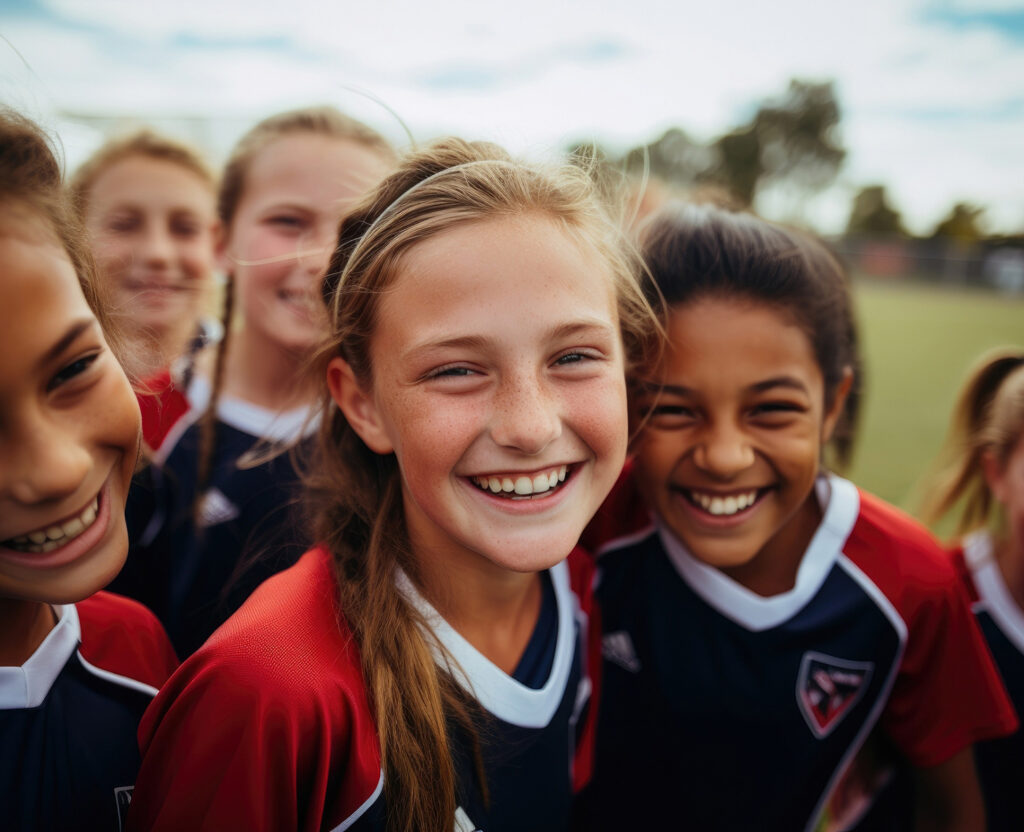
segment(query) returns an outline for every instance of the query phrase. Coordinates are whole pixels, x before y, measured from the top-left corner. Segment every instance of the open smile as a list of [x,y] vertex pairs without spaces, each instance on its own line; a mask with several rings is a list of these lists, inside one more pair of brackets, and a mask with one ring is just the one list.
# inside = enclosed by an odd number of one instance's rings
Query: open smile
[[560,465],[535,473],[504,473],[469,477],[470,481],[479,489],[500,497],[515,500],[523,500],[547,495],[561,488],[568,478],[571,478],[573,467],[569,465]]
[[31,553],[47,553],[67,544],[81,535],[96,522],[99,510],[100,494],[97,494],[83,510],[68,518],[1,542],[0,546],[20,552]]
[[751,511],[771,489],[771,487],[761,487],[725,494],[718,492],[711,492],[685,488],[674,488],[677,492],[682,494],[692,506],[714,517],[734,517]]

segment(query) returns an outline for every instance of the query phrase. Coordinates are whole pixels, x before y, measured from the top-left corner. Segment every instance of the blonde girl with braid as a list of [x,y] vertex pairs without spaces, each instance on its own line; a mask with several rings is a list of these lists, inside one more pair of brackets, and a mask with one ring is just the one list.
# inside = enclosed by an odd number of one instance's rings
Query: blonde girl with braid
[[395,156],[379,133],[334,109],[325,107],[281,113],[257,124],[239,141],[222,174],[217,202],[221,229],[216,253],[225,278],[223,336],[203,370],[202,358],[186,389],[174,388],[159,395],[166,435],[153,439],[154,462],[134,491],[128,514],[133,544],[129,562],[113,588],[147,603],[164,623],[181,657],[192,653],[264,578],[294,562],[310,543],[308,533],[293,521],[298,477],[287,454],[245,467],[238,462],[268,443],[292,444],[301,440],[316,398],[316,387],[302,381],[304,369],[326,330],[326,317],[318,298],[319,285],[336,240],[340,218],[385,175]]
[[[1015,347],[996,350],[983,357],[970,373],[960,392],[944,454],[944,464],[928,482],[930,490],[925,508],[926,518],[933,523],[946,516],[955,516],[957,541],[951,552],[973,602],[973,609],[1018,714],[1024,710],[1024,348]],[[986,805],[988,829],[994,832],[1020,829],[1024,808],[1019,789],[1024,775],[1024,734],[1019,730],[1010,737],[976,744],[975,756]]]
[[623,468],[628,438],[625,369],[657,348],[658,326],[635,281],[637,263],[597,201],[586,173],[515,162],[496,146],[448,139],[409,156],[344,223],[323,290],[331,332],[317,363],[324,404],[307,488],[313,535],[320,542],[292,568],[268,580],[180,670],[147,714],[140,735],[145,758],[133,805],[136,829],[452,831],[565,830],[573,791],[588,777],[586,743],[591,685],[587,657],[590,573],[576,540]]

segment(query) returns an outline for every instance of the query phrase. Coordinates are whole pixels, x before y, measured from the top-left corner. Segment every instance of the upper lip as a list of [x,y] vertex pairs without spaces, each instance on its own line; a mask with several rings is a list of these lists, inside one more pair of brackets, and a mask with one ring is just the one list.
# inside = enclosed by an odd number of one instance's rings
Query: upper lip
[[743,494],[747,494],[753,491],[761,491],[771,486],[764,485],[753,485],[742,487],[731,488],[727,490],[697,486],[674,484],[671,487],[676,490],[680,490],[704,494],[713,497],[719,497],[724,498]]
[[0,536],[0,541],[13,540],[20,537],[24,537],[36,532],[44,532],[48,528],[66,523],[82,515],[94,500],[98,499],[102,493],[102,488],[99,489],[75,511],[66,514],[59,518],[51,520],[44,524],[27,530],[4,536]]
[[526,470],[494,469],[490,471],[462,475],[468,478],[499,477],[531,477],[550,472],[551,470],[563,467],[570,468],[577,463],[567,462],[554,462],[547,465]]

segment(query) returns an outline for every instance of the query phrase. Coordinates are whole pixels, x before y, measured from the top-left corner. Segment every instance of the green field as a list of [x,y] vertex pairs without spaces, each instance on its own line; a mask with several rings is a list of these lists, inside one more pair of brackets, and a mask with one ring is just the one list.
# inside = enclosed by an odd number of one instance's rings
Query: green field
[[1007,345],[1024,346],[1024,298],[984,292],[859,280],[854,283],[865,367],[866,393],[857,448],[848,475],[861,486],[909,510],[915,509],[916,485],[933,460],[944,439],[955,395],[971,364],[988,348]]

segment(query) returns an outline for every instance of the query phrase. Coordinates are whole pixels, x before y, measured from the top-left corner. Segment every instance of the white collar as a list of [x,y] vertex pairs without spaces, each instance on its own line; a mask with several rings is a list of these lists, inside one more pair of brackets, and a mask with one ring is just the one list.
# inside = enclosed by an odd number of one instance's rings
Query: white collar
[[790,618],[812,599],[823,583],[853,528],[859,513],[859,495],[853,483],[829,473],[818,478],[815,488],[817,498],[823,510],[823,517],[800,561],[794,588],[771,597],[763,597],[751,591],[721,571],[695,558],[663,522],[656,517],[659,535],[669,559],[685,582],[706,602],[720,613],[751,631],[763,631],[777,626]]
[[[558,630],[554,660],[548,680],[541,689],[529,688],[505,673],[479,652],[448,623],[417,590],[403,570],[397,570],[396,581],[399,590],[424,618],[436,638],[452,657],[456,666],[450,669],[461,686],[476,698],[484,708],[507,723],[529,728],[545,727],[554,715],[562,699],[575,654],[576,638],[575,620],[578,608],[577,600],[570,588],[568,568],[564,560],[549,570],[558,609]],[[439,665],[445,665],[444,657],[431,640],[432,651]]]
[[981,600],[981,605],[991,616],[999,628],[1020,652],[1024,653],[1024,612],[1018,606],[1006,585],[995,558],[992,538],[986,530],[980,530],[964,538],[963,545],[965,561],[972,574],[975,587]]
[[80,622],[74,604],[53,606],[59,621],[21,667],[0,666],[0,710],[34,708],[42,704],[59,674],[77,648],[81,640]]

